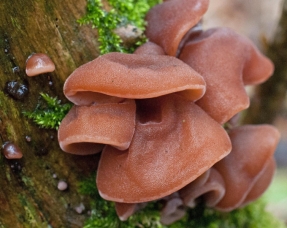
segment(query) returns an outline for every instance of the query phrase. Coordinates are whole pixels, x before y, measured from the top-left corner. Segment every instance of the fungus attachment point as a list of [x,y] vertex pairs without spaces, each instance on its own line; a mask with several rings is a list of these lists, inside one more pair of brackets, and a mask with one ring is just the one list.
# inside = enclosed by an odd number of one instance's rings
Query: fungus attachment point
[[40,53],[36,53],[31,55],[30,55],[26,61],[26,74],[29,76],[36,76],[43,73],[53,72],[55,70],[55,66],[53,62],[46,54]]
[[8,159],[18,159],[22,158],[23,155],[21,149],[15,144],[11,142],[7,142],[3,144],[2,149],[3,147],[3,152],[4,156]]

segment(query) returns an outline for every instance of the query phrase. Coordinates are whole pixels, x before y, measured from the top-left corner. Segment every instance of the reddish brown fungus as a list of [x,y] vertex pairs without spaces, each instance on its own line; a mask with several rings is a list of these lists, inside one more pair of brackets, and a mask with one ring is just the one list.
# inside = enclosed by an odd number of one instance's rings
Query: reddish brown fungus
[[164,198],[163,201],[165,201],[165,204],[161,211],[160,215],[160,219],[161,223],[165,225],[169,225],[178,220],[182,218],[186,214],[185,209],[183,205],[183,202],[179,196],[180,195],[176,192]]
[[64,87],[64,93],[69,100],[78,105],[88,105],[94,103],[98,103],[102,98],[103,94],[119,98],[139,99],[156,97],[176,92],[191,100],[197,100],[202,97],[205,91],[205,83],[201,76],[187,65],[176,58],[163,55],[141,55],[117,53],[108,53],[76,69],[69,77],[66,81]]
[[226,28],[217,28],[208,30],[195,37],[188,42],[183,49],[179,58],[189,65],[203,76],[207,84],[207,90],[203,98],[196,103],[205,110],[209,115],[222,124],[226,122],[233,116],[240,111],[249,107],[249,99],[245,91],[244,85],[261,83],[269,78],[273,71],[273,65],[270,60],[263,56],[251,42],[247,39]]
[[118,216],[121,221],[126,221],[128,218],[139,210],[145,207],[146,205],[146,203],[140,203],[142,204],[134,203],[123,203],[115,202],[115,206],[116,212]]
[[31,55],[30,55],[26,61],[26,72],[27,76],[36,76],[40,74],[51,72],[52,72],[55,70],[55,66],[53,62],[46,54],[40,53],[35,53]]
[[158,45],[154,43],[150,42],[148,42],[144,44],[139,47],[135,50],[134,54],[139,54],[144,55],[142,54],[151,55],[163,55],[165,54],[163,49]]
[[[200,180],[196,180],[192,182],[179,191],[180,195],[180,196],[183,200],[185,205],[191,207],[197,206],[196,205],[196,200],[200,198],[200,197],[204,199],[205,204],[209,207],[212,207],[216,205],[223,197],[225,193],[225,184],[223,179],[219,172],[215,169],[211,168],[205,177],[201,177]],[[205,182],[202,181],[205,180]]]
[[8,159],[19,159],[23,157],[23,155],[21,149],[15,144],[11,142],[7,142],[5,143],[4,143],[2,147],[4,156]]
[[[203,110],[193,103],[174,94],[156,98],[137,101],[137,115],[135,132],[132,141],[128,150],[122,152],[110,146],[106,146],[103,151],[100,161],[97,176],[97,185],[101,196],[105,199],[118,202],[132,203],[145,202],[161,198],[170,194],[180,189],[195,179],[207,170],[215,163],[227,155],[231,149],[229,138],[223,128],[206,114]],[[154,110],[150,113],[148,110]],[[175,160],[177,165],[174,165]]]
[[110,103],[87,106],[74,106],[69,112],[63,120],[58,131],[58,137],[60,146],[64,151],[75,154],[83,155],[92,154],[100,152],[105,144],[111,145],[121,150],[125,150],[129,147],[135,128],[135,104],[134,100],[127,100],[122,103]]
[[[219,162],[214,166],[222,176],[226,185],[226,192],[223,198],[216,206],[217,209],[225,211],[230,211],[238,207],[245,202],[249,202],[249,198],[253,198],[253,195],[260,196],[256,193],[262,193],[271,181],[271,177],[274,171],[274,167],[272,159],[273,154],[279,140],[279,132],[274,127],[267,125],[260,125],[256,126],[248,125],[243,126],[232,129],[229,134],[232,142],[232,150],[230,154]],[[266,180],[260,180],[260,178],[263,173],[267,177]],[[263,188],[257,189],[251,190],[254,186]]]
[[189,30],[198,23],[201,18],[208,8],[209,0],[174,0],[172,1],[167,1],[152,8],[148,13],[146,18],[148,25],[145,32],[150,41],[155,43],[161,46],[164,50],[166,54],[172,56],[176,56],[177,50],[182,39]]

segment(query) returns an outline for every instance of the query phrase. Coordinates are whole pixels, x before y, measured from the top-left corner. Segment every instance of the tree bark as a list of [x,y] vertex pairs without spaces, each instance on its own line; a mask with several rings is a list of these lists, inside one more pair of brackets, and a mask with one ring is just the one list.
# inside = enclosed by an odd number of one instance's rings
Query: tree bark
[[244,120],[245,123],[252,123],[257,124],[266,123],[270,123],[274,122],[275,118],[283,111],[286,106],[287,76],[287,63],[286,65],[287,54],[287,0],[285,0],[283,6],[282,15],[276,33],[274,40],[269,46],[266,54],[273,62],[275,66],[275,70],[273,76],[266,82],[258,87],[252,100],[251,101],[251,107],[247,110],[245,119]]
[[[40,129],[23,115],[22,111],[32,111],[38,102],[40,92],[47,93],[51,96],[56,96],[64,102],[66,101],[63,95],[62,89],[64,81],[73,70],[80,65],[93,59],[99,55],[96,31],[89,26],[79,26],[76,20],[82,17],[85,12],[86,0],[59,1],[55,0],[24,0],[20,1],[12,0],[2,0],[0,4],[0,82],[1,86],[0,97],[0,139],[2,144],[8,141],[15,143],[20,147],[23,153],[23,158],[18,160],[7,160],[1,152],[0,157],[0,227],[66,227],[82,227],[83,223],[87,216],[87,210],[82,214],[78,214],[73,208],[81,203],[87,206],[89,199],[79,194],[77,184],[81,179],[95,170],[98,159],[98,155],[81,157],[67,154],[61,151],[58,145],[56,131]],[[55,62],[56,70],[52,73],[46,74],[35,77],[27,77],[25,73],[25,62],[28,56],[34,53],[46,53]],[[5,92],[5,84],[10,81],[16,81],[28,86],[29,92],[23,100],[14,99]],[[61,192],[57,188],[57,184],[60,179],[65,180],[69,186],[67,190]],[[19,72],[12,71],[13,67],[19,67]],[[26,140],[26,136],[30,137],[32,141]]]

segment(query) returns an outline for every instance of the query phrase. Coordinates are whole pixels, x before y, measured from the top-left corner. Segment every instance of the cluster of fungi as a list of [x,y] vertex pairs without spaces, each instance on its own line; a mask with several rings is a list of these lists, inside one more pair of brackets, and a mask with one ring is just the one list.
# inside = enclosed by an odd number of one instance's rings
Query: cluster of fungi
[[205,202],[206,206],[227,212],[243,206],[256,199],[263,193],[270,183],[275,169],[273,154],[279,139],[279,132],[273,127],[267,124],[235,126],[232,121],[238,113],[249,107],[249,98],[243,86],[260,84],[270,77],[273,71],[273,64],[269,59],[262,55],[252,42],[227,28],[217,28],[203,31],[200,25],[202,17],[208,7],[208,0],[169,0],[152,8],[147,15],[146,37],[150,40],[137,49],[133,54],[109,53],[101,56],[77,68],[67,79],[64,86],[64,94],[74,105],[59,127],[58,136],[60,147],[65,151],[72,154],[87,155],[102,152],[97,171],[96,184],[102,198],[115,202],[116,211],[121,220],[125,220],[149,201],[160,200],[164,203],[161,213],[161,221],[165,224],[170,224],[184,216],[186,207],[193,207],[200,201]]

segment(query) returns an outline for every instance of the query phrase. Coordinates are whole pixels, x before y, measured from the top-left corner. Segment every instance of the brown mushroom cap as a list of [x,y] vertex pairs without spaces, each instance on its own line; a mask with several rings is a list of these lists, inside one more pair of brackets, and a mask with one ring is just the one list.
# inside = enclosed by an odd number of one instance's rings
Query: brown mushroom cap
[[118,216],[121,221],[126,221],[130,216],[134,214],[137,209],[137,204],[133,204],[123,203],[115,202],[115,206],[116,212]]
[[110,103],[87,106],[74,106],[62,121],[58,131],[58,138],[60,147],[65,151],[70,153],[82,155],[93,154],[101,151],[105,144],[111,145],[121,150],[125,150],[129,147],[135,128],[135,111],[136,109],[134,100],[126,100],[122,103]]
[[3,153],[6,159],[19,159],[23,157],[23,154],[20,148],[15,144],[11,142],[8,142],[4,143],[2,147],[3,149]]
[[52,60],[46,54],[40,53],[35,53],[28,57],[27,61],[26,62],[26,74],[29,76],[36,76],[43,73],[53,72],[55,70],[55,66]]
[[148,13],[146,19],[148,24],[145,32],[150,41],[155,43],[161,46],[165,51],[165,53],[171,56],[175,56],[179,45],[182,39],[187,32],[194,26],[198,23],[201,18],[208,8],[209,0],[171,0],[155,6]]
[[[232,129],[229,134],[232,142],[232,150],[230,154],[214,165],[214,168],[218,170],[225,182],[226,186],[226,193],[222,199],[215,207],[216,209],[224,211],[230,211],[240,206],[248,196],[249,192],[253,196],[252,189],[254,186],[258,187],[262,186],[264,188],[256,191],[263,192],[267,187],[264,181],[263,185],[259,179],[270,161],[276,148],[280,136],[278,131],[273,126],[267,125],[260,125],[256,126],[248,125],[243,126]],[[268,176],[267,180],[268,184],[270,181],[269,174],[265,173],[264,175]],[[269,173],[270,170],[273,175],[273,169],[267,169]]]
[[199,33],[189,41],[182,50],[179,58],[189,65],[203,76],[207,85],[207,90],[204,96],[196,103],[202,108],[211,116],[221,124],[225,123],[233,116],[240,111],[249,107],[249,98],[246,93],[244,85],[249,84],[258,84],[268,79],[273,71],[273,65],[271,61],[260,53],[256,47],[247,39],[239,35],[227,28],[218,28]]
[[134,54],[139,54],[144,55],[142,54],[151,55],[165,55],[164,50],[158,45],[152,42],[146,42],[135,50]]
[[197,179],[186,186],[180,190],[179,191],[180,196],[183,200],[184,204],[187,206],[192,207],[196,206],[196,201],[199,197],[203,197],[205,203],[208,207],[212,207],[218,203],[223,197],[225,193],[225,184],[223,179],[219,172],[215,169],[211,168],[206,174],[204,178],[207,181],[203,182],[203,176],[199,182]]
[[203,96],[205,89],[205,82],[201,76],[187,65],[181,61],[174,57],[162,55],[143,55],[116,53],[108,53],[88,63],[81,66],[74,71],[65,82],[64,89],[64,93],[69,100],[78,105],[88,105],[92,103],[97,103],[100,99],[98,98],[99,94],[103,94],[115,97],[122,98],[136,99],[149,98],[160,96],[171,93],[177,92],[191,100],[196,100]]
[[273,178],[274,172],[275,174],[276,164],[275,159],[272,157],[271,157],[263,169],[257,180],[254,184],[253,187],[248,194],[244,200],[244,202],[239,206],[242,207],[246,205],[260,197],[263,194],[270,184]]
[[128,150],[124,151],[120,151],[110,146],[106,146],[103,151],[99,164],[97,175],[97,184],[100,195],[105,199],[117,202],[131,203],[144,202],[150,201],[164,197],[180,189],[195,179],[207,170],[215,163],[227,155],[231,151],[231,146],[228,135],[220,125],[206,114],[203,110],[193,103],[175,94],[171,94],[164,96],[151,99],[137,100],[137,108],[136,127],[132,142]]

